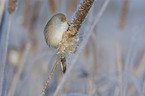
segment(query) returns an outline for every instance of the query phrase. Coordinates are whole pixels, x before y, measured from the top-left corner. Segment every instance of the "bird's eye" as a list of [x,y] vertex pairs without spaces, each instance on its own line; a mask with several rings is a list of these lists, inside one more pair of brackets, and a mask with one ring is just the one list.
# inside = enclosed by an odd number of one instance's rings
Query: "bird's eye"
[[60,18],[60,19],[63,23],[65,21],[64,18]]

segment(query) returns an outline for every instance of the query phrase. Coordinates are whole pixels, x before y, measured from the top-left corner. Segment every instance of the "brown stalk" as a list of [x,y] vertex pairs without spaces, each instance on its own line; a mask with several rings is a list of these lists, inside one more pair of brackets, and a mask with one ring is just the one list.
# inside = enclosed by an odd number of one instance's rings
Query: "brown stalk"
[[[29,26],[30,26],[30,31],[32,31],[33,33],[34,27],[35,27],[35,23],[37,22],[38,19],[38,16],[39,16],[40,5],[41,6],[41,0],[37,0],[35,2],[32,10],[32,16],[31,16],[31,19],[30,19],[31,21],[30,21],[30,25]],[[31,38],[35,36],[32,36]],[[35,35],[33,34],[33,35]]]
[[125,24],[125,21],[127,16],[129,4],[129,0],[124,0],[123,7],[121,14],[119,26],[120,29],[124,28]]
[[[31,41],[31,42],[33,46],[30,46],[33,48],[30,48],[34,51],[32,51],[34,54],[37,49],[36,45],[37,47],[37,41],[36,36],[37,38],[35,31],[35,25],[38,19],[39,12],[41,4],[42,1],[40,0],[35,0],[34,4],[31,4],[31,0],[26,0],[25,3],[24,11],[23,16],[23,23],[22,21],[23,26],[28,28],[29,30],[28,40],[27,38],[28,41],[27,42]],[[34,55],[33,53],[32,55]],[[30,6],[31,5],[33,6]]]
[[117,57],[117,67],[119,76],[118,74],[119,81],[118,79],[119,83],[119,85],[118,89],[120,89],[116,91],[119,91],[120,95],[121,96],[122,96],[122,61],[121,52],[120,43],[117,43],[116,50],[117,55],[116,53]]
[[86,58],[89,58],[90,54],[90,50],[89,52],[90,48],[89,45],[90,47],[89,42],[88,40],[88,42],[85,49],[85,54]]
[[97,60],[96,62],[97,57],[97,53],[96,40],[95,33],[93,31],[92,35],[92,39],[93,47],[93,56],[94,54],[93,58],[94,60],[92,68],[93,66],[92,70],[93,68],[92,72],[93,71],[92,75],[93,73],[93,78],[96,74],[97,66]]
[[39,0],[37,0],[35,1],[32,11],[33,9],[30,23],[29,27],[30,31],[29,37],[30,36],[29,38],[33,45],[32,47],[33,53],[34,51],[34,54],[37,49],[36,45],[37,47],[37,40],[36,36],[37,38],[35,31],[35,25],[38,19],[40,7],[41,7],[41,2],[43,1]]
[[48,0],[50,7],[52,13],[56,13],[56,7],[55,0]]
[[44,93],[50,80],[55,70],[60,59],[60,57],[56,60],[58,61],[54,64],[56,65],[54,66],[48,79],[43,90],[41,94],[41,96],[43,96]]
[[30,23],[30,4],[31,0],[25,0],[24,5],[25,5],[24,8],[23,19],[22,24],[24,27],[28,27]]
[[86,17],[89,11],[92,6],[92,5],[95,0],[84,0],[82,4],[80,4],[80,6],[76,13],[74,18],[73,19],[71,23],[72,26],[70,26],[70,29],[75,29],[75,31],[70,31],[70,35],[71,34],[75,35],[77,32],[78,30],[79,32],[79,30],[81,26],[81,25]]

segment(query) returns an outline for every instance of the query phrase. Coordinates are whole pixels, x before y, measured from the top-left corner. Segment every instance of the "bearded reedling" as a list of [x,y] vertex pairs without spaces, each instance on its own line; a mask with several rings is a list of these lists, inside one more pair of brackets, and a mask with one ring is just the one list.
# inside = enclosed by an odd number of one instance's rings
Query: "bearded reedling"
[[[48,46],[55,48],[58,48],[58,46],[60,42],[62,39],[63,34],[66,30],[67,32],[67,30],[69,26],[68,21],[66,21],[66,18],[64,14],[60,13],[59,13],[55,15],[48,21],[48,22],[45,27],[44,32],[45,40]],[[65,57],[62,56],[60,59],[61,59],[61,67],[64,74],[66,70],[66,61]]]

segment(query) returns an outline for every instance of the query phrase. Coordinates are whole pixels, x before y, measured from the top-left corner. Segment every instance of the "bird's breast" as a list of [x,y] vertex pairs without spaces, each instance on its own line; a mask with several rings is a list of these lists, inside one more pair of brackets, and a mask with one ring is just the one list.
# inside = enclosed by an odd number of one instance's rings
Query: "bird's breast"
[[62,39],[63,34],[68,28],[68,24],[66,23],[62,23],[61,25],[57,25],[55,26],[53,31],[51,35],[53,35],[49,37],[51,38],[49,39],[51,44],[49,45],[55,48],[59,47],[58,46],[58,45]]

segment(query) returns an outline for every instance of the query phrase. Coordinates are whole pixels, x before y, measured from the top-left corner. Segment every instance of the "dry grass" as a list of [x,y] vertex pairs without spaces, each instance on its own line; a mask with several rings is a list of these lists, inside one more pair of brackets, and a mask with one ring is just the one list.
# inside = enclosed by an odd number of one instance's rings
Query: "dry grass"
[[[17,5],[15,12],[11,9],[12,14],[11,17],[11,27],[12,28],[8,29],[9,15],[8,10],[8,6],[5,6],[5,0],[0,0],[0,18],[1,22],[0,31],[0,95],[5,96],[36,96],[41,95],[42,90],[54,65],[55,65],[57,58],[57,50],[52,48],[48,48],[45,43],[43,33],[44,27],[49,19],[53,14],[52,9],[57,11],[53,12],[64,13],[71,25],[73,19],[76,23],[76,29],[72,24],[70,29],[67,31],[71,40],[76,40],[75,44],[77,45],[72,48],[78,47],[76,51],[69,51],[71,55],[65,55],[67,59],[66,60],[67,70],[65,74],[61,71],[60,61],[45,91],[45,96],[71,96],[73,95],[86,96],[144,96],[145,85],[144,82],[145,78],[144,75],[145,69],[144,65],[145,59],[145,50],[144,26],[144,6],[145,0],[137,0],[132,1],[126,0],[120,1],[122,0],[96,0],[89,12],[87,16],[82,10],[79,10],[79,2],[83,3],[84,0],[55,0],[55,3],[53,0],[54,6],[50,7],[51,3],[46,0],[21,0],[17,3],[9,5]],[[14,47],[17,55],[16,62],[11,62],[10,57],[6,58],[7,56],[6,49],[8,49],[8,55],[12,56],[16,55],[12,52]],[[120,26],[124,26],[125,30],[120,30]],[[80,22],[72,18],[80,18]],[[83,13],[76,15],[78,10]],[[10,35],[9,43],[7,39]],[[77,7],[77,10],[74,14],[74,11]],[[77,42],[79,37],[79,46]],[[81,17],[84,13],[86,16]],[[5,66],[5,70],[3,70],[3,66]],[[11,32],[8,35],[8,30]],[[119,23],[123,22],[122,25]]]
[[129,8],[129,0],[124,0],[123,5],[123,6],[120,18],[119,28],[122,28],[120,29],[124,28],[126,21],[125,23],[127,16],[127,15]]
[[[121,52],[121,46],[120,46],[120,43],[117,43],[117,46],[116,46],[116,52],[117,54],[116,55],[117,55],[118,82],[119,82],[119,87],[116,88],[116,90],[117,91],[116,94],[118,94],[118,95],[116,95],[116,96],[119,96],[119,93],[120,93],[120,96],[122,96],[122,70],[124,69],[122,67],[124,65],[122,64],[122,55],[121,54],[122,52]],[[114,96],[115,96],[115,95]]]

